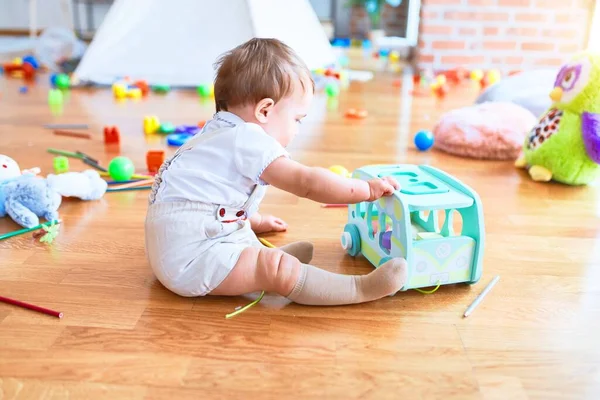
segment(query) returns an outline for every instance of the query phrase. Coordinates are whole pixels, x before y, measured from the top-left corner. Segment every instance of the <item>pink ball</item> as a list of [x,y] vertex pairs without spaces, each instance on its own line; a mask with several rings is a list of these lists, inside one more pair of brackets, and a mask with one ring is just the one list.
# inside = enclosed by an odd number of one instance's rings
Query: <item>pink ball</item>
[[536,117],[528,110],[518,105],[508,102],[487,102],[482,104],[475,105],[453,110],[443,115],[433,131],[435,138],[436,148],[454,155],[470,158],[500,160],[514,160],[518,157],[523,145],[526,134],[537,122]]

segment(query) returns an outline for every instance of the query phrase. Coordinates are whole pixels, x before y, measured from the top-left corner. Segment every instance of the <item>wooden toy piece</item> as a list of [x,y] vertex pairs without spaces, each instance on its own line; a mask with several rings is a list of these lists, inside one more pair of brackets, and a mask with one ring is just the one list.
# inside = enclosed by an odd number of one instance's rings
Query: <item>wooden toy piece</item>
[[362,109],[358,110],[353,108],[351,108],[347,110],[345,115],[347,118],[362,119],[366,118],[368,116],[368,112],[366,110]]
[[142,91],[138,88],[132,88],[128,90],[127,91],[126,93],[127,97],[135,99],[140,99],[142,96]]
[[147,168],[150,173],[157,173],[160,167],[163,163],[165,159],[165,152],[162,150],[151,150],[147,152],[146,156]]
[[[341,236],[342,247],[353,257],[363,255],[375,268],[393,258],[402,256],[408,263],[408,278],[401,291],[461,283],[474,284],[480,280],[482,272],[485,231],[482,204],[478,194],[456,178],[436,168],[425,165],[400,164],[386,165],[366,165],[353,171],[352,177],[366,181],[376,178],[393,177],[401,187],[392,194],[371,202],[367,201],[348,205],[347,221]],[[388,229],[376,229],[386,225]]]
[[58,156],[53,159],[53,165],[55,173],[58,174],[65,173],[69,171],[69,161],[67,157],[65,156]]
[[144,118],[143,125],[144,133],[148,134],[155,133],[157,132],[160,127],[160,122],[157,116],[145,116]]
[[141,91],[142,96],[147,96],[150,90],[150,87],[146,81],[142,80],[137,80],[139,81],[135,81],[133,85]]
[[105,127],[104,128],[104,140],[105,144],[120,144],[120,132],[117,126],[107,126]]
[[120,83],[116,83],[112,85],[113,94],[116,99],[123,99],[126,97],[127,93],[127,89],[125,85]]

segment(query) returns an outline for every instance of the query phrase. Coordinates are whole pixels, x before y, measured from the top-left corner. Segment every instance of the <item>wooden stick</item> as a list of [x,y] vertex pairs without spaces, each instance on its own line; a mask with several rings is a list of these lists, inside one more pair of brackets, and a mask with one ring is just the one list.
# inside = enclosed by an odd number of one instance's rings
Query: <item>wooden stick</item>
[[57,221],[48,221],[44,223],[38,225],[32,228],[26,228],[19,230],[7,233],[0,235],[0,240],[8,239],[9,238],[30,232],[35,231],[42,228],[42,227],[47,226],[54,224],[58,224],[62,221],[59,220]]
[[149,179],[147,180],[140,180],[133,182],[111,187],[112,190],[122,189],[131,188],[143,185],[148,185],[148,184],[152,185],[155,181],[153,179]]
[[89,129],[89,128],[88,124],[46,124],[45,126],[44,124],[44,128],[49,129]]
[[128,191],[141,190],[150,189],[153,187],[151,186],[142,186],[140,187],[133,187],[121,189],[117,189],[109,188],[105,191],[109,192],[115,192]]
[[91,135],[88,133],[77,132],[73,131],[61,130],[55,130],[54,133],[55,135],[72,137],[79,138],[91,139]]
[[5,303],[22,307],[31,310],[36,311],[41,313],[59,318],[63,318],[63,313],[45,308],[37,306],[6,297],[0,296],[0,301]]
[[500,279],[500,276],[496,276],[484,289],[481,293],[466,310],[463,315],[465,318],[469,316],[482,301],[484,298],[490,291]]

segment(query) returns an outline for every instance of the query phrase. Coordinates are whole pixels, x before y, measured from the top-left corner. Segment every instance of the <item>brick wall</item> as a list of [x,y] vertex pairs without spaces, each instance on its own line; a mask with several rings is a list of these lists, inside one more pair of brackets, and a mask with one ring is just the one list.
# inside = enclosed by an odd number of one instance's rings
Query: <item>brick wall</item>
[[468,68],[497,68],[504,72],[517,69],[553,67],[559,65],[572,54],[586,47],[590,22],[595,0],[422,0],[418,65],[426,68],[445,69],[463,65]]

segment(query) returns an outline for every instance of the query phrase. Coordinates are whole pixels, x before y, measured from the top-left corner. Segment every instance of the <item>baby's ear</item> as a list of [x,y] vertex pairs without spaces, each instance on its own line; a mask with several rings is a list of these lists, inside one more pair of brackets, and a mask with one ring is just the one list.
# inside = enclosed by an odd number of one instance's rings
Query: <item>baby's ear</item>
[[270,98],[266,98],[259,101],[256,106],[255,111],[255,116],[257,120],[261,123],[267,123],[269,115],[274,107],[275,102]]

